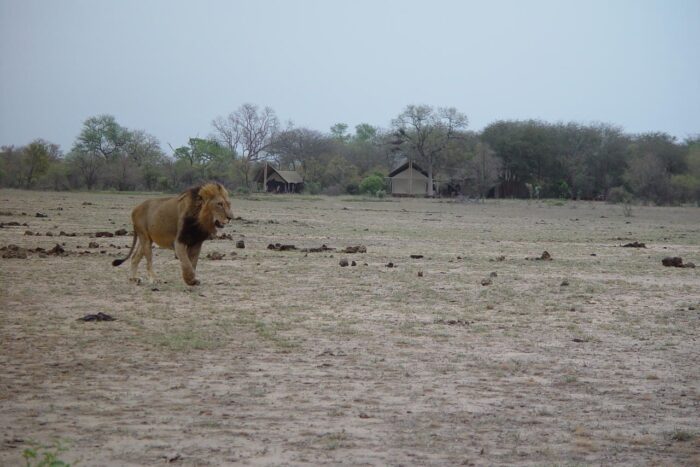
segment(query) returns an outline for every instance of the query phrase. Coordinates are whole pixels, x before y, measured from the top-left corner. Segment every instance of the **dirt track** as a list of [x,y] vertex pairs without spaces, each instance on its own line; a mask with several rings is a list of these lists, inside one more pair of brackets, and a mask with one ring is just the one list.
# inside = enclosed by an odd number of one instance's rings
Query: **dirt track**
[[[267,197],[233,201],[237,221],[222,231],[232,238],[205,243],[197,273],[203,285],[193,288],[183,285],[172,251],[155,250],[155,270],[162,282],[155,287],[127,283],[128,265],[113,269],[111,259],[125,255],[132,237],[90,238],[94,232],[128,228],[130,208],[148,195],[41,193],[1,190],[0,222],[25,224],[0,228],[0,246],[49,249],[65,242],[63,256],[30,251],[27,259],[0,259],[0,465],[18,465],[31,440],[47,445],[59,439],[66,448],[58,457],[81,465],[362,464],[412,465],[613,464],[699,465],[700,457],[700,269],[662,267],[661,258],[676,255],[700,265],[700,209],[633,207],[632,217],[624,217],[622,207],[597,203],[507,202],[479,204],[416,200],[364,202],[346,198]],[[298,248],[367,246],[367,253],[268,251],[269,243],[292,244]],[[101,311],[117,318],[112,322],[78,322],[79,317]],[[645,242],[648,248],[621,248],[631,241]],[[226,255],[216,262],[205,257],[215,251]],[[552,261],[533,260],[547,250]],[[343,257],[358,264],[340,268]],[[234,247],[238,239],[245,239],[245,250]]]

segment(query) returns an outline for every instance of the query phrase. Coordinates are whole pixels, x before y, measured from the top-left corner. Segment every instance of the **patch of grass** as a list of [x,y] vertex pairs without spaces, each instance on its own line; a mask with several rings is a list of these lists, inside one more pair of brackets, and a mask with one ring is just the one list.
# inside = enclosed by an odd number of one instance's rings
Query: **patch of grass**
[[31,441],[27,443],[31,446],[27,448],[22,452],[22,455],[25,460],[27,467],[70,467],[70,464],[58,458],[60,454],[67,451],[68,447],[61,441],[56,441],[51,445],[44,445]]
[[215,337],[196,330],[188,329],[183,331],[167,332],[153,336],[148,340],[155,345],[174,351],[205,350],[211,350],[217,348],[221,345],[220,340]]

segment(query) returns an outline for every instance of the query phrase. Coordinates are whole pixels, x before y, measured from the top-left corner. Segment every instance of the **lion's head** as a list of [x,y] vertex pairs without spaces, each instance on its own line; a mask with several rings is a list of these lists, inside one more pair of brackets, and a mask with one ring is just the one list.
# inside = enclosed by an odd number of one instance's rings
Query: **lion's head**
[[200,225],[210,231],[215,231],[216,228],[221,228],[230,222],[233,218],[229,196],[227,191],[220,183],[207,183],[199,188],[197,194],[201,201],[201,207],[198,217],[198,221]]

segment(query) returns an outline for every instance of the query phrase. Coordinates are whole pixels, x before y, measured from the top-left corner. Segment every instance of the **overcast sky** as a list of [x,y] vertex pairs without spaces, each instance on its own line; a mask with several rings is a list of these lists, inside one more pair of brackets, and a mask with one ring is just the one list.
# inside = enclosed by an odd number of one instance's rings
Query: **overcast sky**
[[273,108],[281,121],[326,132],[333,123],[368,124],[384,127],[409,104],[452,106],[469,116],[470,128],[477,131],[497,119],[541,119],[547,121],[609,122],[629,132],[665,131],[681,139],[700,132],[700,0],[444,1],[323,0],[187,1],[159,0],[0,0],[0,145],[22,145],[40,136],[69,150],[87,117],[111,113],[123,127],[144,130],[158,137],[165,150],[185,144],[189,137],[210,135],[211,121],[248,102]]

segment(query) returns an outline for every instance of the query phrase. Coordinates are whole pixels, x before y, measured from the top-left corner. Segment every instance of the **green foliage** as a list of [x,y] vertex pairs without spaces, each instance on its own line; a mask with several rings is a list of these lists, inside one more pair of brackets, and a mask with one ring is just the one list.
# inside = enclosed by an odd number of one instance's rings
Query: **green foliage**
[[359,187],[359,192],[362,194],[370,194],[374,196],[380,190],[385,190],[385,184],[384,177],[379,174],[374,174],[365,178],[360,182]]
[[303,192],[306,194],[315,195],[321,193],[322,189],[321,185],[319,182],[309,181],[304,183],[304,188]]
[[622,203],[630,203],[633,197],[632,194],[628,191],[622,186],[617,186],[619,187],[614,187],[609,190],[606,200],[610,203],[615,203],[613,204]]
[[67,451],[68,448],[59,441],[57,441],[52,445],[48,446],[33,442],[29,443],[30,447],[24,450],[22,455],[25,460],[25,465],[28,467],[70,467],[70,464],[60,459],[59,455],[63,452]]

